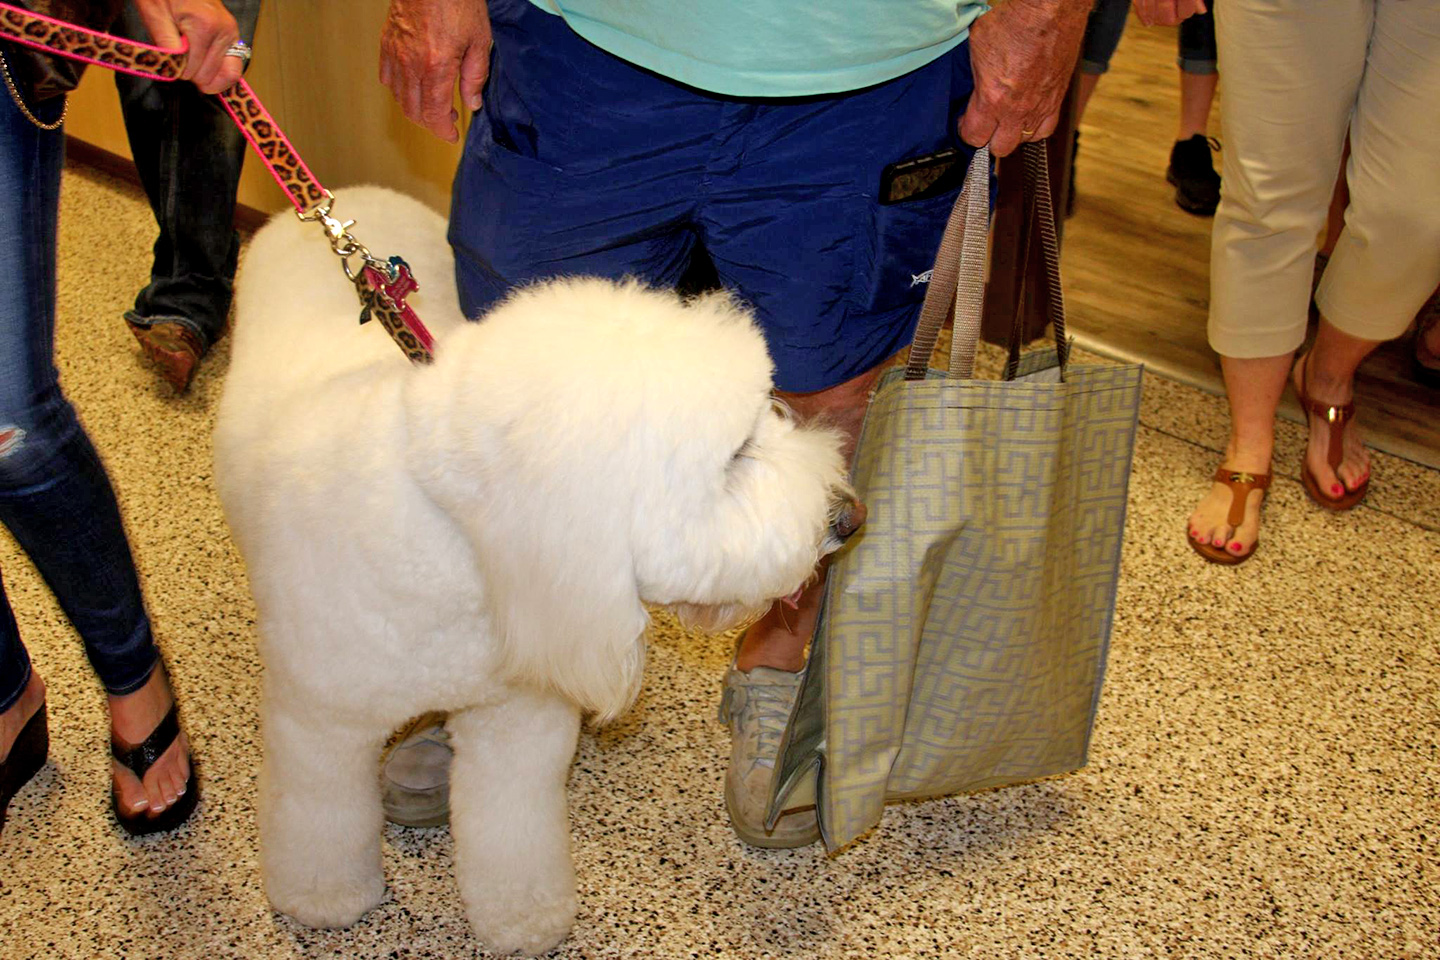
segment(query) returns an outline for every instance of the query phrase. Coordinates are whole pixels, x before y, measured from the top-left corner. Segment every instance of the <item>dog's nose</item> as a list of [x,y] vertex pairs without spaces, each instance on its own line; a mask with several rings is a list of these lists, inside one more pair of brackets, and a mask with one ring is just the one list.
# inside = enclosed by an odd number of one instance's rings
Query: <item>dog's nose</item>
[[864,504],[857,500],[847,500],[838,512],[832,524],[832,533],[842,542],[846,540],[864,524],[867,514],[867,510]]

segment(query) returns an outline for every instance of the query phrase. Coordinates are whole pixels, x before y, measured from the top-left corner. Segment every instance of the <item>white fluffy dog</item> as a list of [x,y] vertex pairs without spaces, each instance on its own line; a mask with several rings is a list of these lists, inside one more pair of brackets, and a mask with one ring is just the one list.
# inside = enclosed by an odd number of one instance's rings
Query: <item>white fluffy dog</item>
[[648,604],[669,605],[725,626],[798,589],[846,530],[847,487],[836,434],[798,425],[770,399],[772,367],[761,335],[745,310],[723,294],[685,302],[673,294],[588,278],[524,288],[475,324],[460,316],[443,219],[416,201],[377,187],[342,192],[334,208],[372,249],[406,256],[423,288],[409,300],[437,339],[435,364],[412,366],[376,322],[358,327],[358,302],[318,227],[282,214],[252,241],[239,280],[233,354],[215,436],[216,479],[228,521],[245,559],[261,620],[264,754],[259,811],[263,873],[269,899],[278,910],[314,926],[349,925],[382,899],[382,811],[376,763],[387,734],[423,710],[448,710],[453,747],[451,815],[458,882],[473,926],[491,950],[539,952],[563,940],[577,912],[565,789],[583,712],[610,719],[630,705],[640,684]]

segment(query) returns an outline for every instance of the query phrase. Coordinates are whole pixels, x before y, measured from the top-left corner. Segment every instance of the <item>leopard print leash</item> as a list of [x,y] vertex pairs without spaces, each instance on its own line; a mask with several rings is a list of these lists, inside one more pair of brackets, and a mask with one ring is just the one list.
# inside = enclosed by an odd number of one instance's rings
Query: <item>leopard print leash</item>
[[[354,284],[362,306],[360,323],[376,317],[412,363],[433,362],[434,339],[405,299],[419,287],[402,258],[378,259],[348,231],[355,221],[342,221],[331,214],[334,196],[319,183],[244,79],[219,94],[223,105],[294,206],[300,220],[320,223],[349,280]],[[98,32],[0,2],[0,38],[116,71],[164,81],[175,81],[181,76],[187,49],[170,50]]]

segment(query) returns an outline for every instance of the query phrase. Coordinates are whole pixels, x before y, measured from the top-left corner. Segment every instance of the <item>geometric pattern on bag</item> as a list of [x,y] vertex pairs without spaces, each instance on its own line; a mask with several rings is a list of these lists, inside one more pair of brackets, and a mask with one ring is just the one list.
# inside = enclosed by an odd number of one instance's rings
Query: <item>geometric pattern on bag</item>
[[[855,462],[855,483],[870,512],[865,535],[837,560],[830,573],[849,595],[827,597],[824,770],[821,814],[831,846],[841,846],[877,822],[886,801],[971,791],[1073,771],[1084,764],[1107,650],[1140,388],[1139,366],[1071,366],[1064,385],[934,379],[921,383],[887,382],[877,392]],[[1060,530],[1069,549],[1049,550]]]
[[[814,800],[824,842],[833,853],[879,822],[885,802],[973,791],[1070,772],[1084,765],[1097,708],[1112,624],[1142,377],[1141,366],[1069,364],[1055,229],[1043,145],[1022,148],[1028,218],[1023,244],[1040,241],[1042,304],[1055,336],[1055,348],[1020,357],[1016,329],[1003,381],[973,379],[973,360],[980,329],[988,232],[988,151],[977,151],[944,233],[906,367],[884,375],[876,391],[856,446],[852,481],[868,509],[867,523],[833,560],[807,670],[782,743],[772,787],[770,814]],[[952,304],[955,324],[943,371],[930,366],[947,310]]]

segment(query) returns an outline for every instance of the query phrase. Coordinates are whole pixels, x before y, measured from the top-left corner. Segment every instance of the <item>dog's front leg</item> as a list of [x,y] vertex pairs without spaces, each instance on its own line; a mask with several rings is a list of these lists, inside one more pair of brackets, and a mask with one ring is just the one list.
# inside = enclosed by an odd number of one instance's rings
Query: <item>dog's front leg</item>
[[578,736],[580,711],[571,703],[554,695],[517,690],[502,702],[453,714],[447,724],[455,751],[451,785],[451,820],[458,882],[473,928],[490,950],[539,954],[562,941],[573,925],[577,907],[574,868],[571,860],[566,783]]
[[259,807],[262,872],[269,901],[278,910],[311,927],[347,926],[381,901],[385,892],[381,848],[383,821],[377,763],[385,732],[339,724],[309,703],[287,703],[266,691],[262,710],[264,745]]

